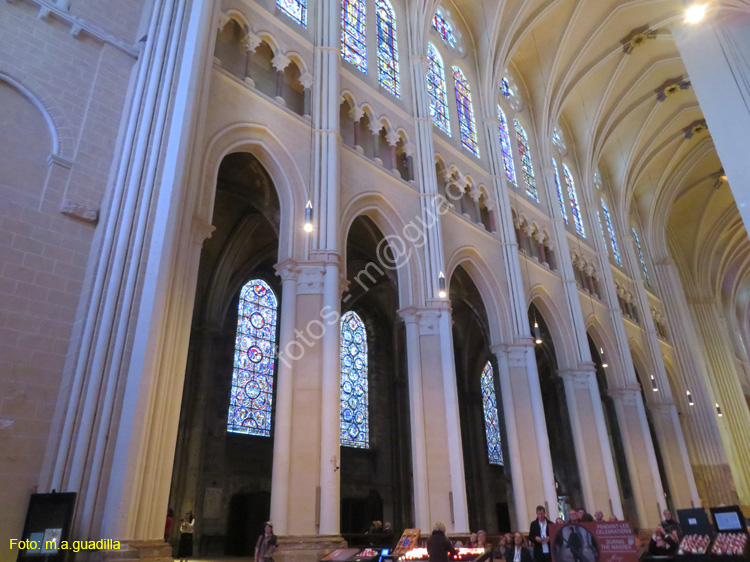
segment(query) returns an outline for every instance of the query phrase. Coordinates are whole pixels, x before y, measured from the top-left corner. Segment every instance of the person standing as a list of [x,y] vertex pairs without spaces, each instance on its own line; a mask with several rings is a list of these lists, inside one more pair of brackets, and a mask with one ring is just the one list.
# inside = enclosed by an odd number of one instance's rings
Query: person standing
[[517,532],[513,535],[514,539],[514,545],[506,551],[506,562],[532,562],[532,558],[525,544],[525,540],[523,536],[520,532]]
[[664,520],[660,524],[663,529],[665,534],[671,534],[676,529],[680,535],[682,531],[680,524],[674,520],[671,512],[668,508],[663,511]]
[[165,542],[169,542],[169,539],[173,525],[174,517],[174,510],[169,507],[165,522],[164,539]]
[[445,533],[445,525],[440,522],[436,522],[431,535],[427,542],[427,549],[429,557],[429,562],[447,562],[449,556],[455,556],[457,552],[453,545],[447,537]]
[[533,562],[550,562],[550,554],[548,528],[550,522],[546,517],[546,509],[542,506],[537,506],[536,510],[537,518],[530,523],[529,539],[533,546],[534,550]]
[[195,523],[194,516],[192,511],[188,511],[181,522],[180,529],[180,538],[178,550],[178,558],[182,562],[193,556],[193,536]]
[[271,562],[277,546],[277,537],[273,533],[273,526],[271,521],[267,521],[264,528],[264,533],[258,537],[256,545],[254,558],[255,562]]

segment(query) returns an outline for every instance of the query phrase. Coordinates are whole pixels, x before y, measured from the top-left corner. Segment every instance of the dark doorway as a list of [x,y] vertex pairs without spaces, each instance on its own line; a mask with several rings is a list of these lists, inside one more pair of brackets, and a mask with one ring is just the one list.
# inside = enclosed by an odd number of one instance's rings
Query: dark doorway
[[[368,423],[361,427],[369,432],[368,443],[353,443],[354,439],[342,437],[341,458],[341,501],[340,524],[342,534],[356,534],[367,532],[373,522],[390,523],[393,529],[402,529],[413,525],[413,509],[408,381],[405,342],[405,328],[397,312],[399,306],[398,277],[393,268],[382,267],[379,257],[384,239],[382,232],[369,217],[361,216],[354,220],[347,236],[346,255],[348,290],[342,301],[342,320],[355,314],[361,324],[367,349],[366,355],[358,358],[350,353],[349,360],[365,359],[367,365],[366,382]],[[362,372],[356,373],[344,363],[346,351],[342,342],[342,395],[353,396],[346,384],[362,378]],[[348,414],[345,406],[341,413]]]
[[[270,514],[271,476],[272,472],[275,384],[263,394],[270,422],[265,435],[238,433],[229,416],[235,381],[235,372],[239,373],[236,357],[240,294],[249,281],[259,281],[275,296],[278,313],[281,307],[281,286],[273,268],[278,260],[278,236],[280,221],[280,205],[274,186],[265,169],[252,154],[234,153],[225,157],[219,168],[212,223],[216,230],[203,246],[200,263],[169,504],[180,514],[192,508],[196,518],[194,555],[219,554],[249,555]],[[265,372],[275,381],[275,368],[270,344],[262,353],[262,365],[269,364]],[[275,330],[269,329],[269,337],[278,337],[278,320]]]
[[[454,350],[466,489],[470,528],[494,532],[510,530],[509,500],[512,496],[505,430],[497,364],[490,350],[489,324],[485,307],[478,290],[468,273],[463,267],[458,267],[452,275],[449,290],[452,310]],[[483,383],[488,380],[482,376],[486,369],[492,371],[492,381],[502,446],[502,460],[492,453],[488,444],[487,434],[493,430],[485,414],[485,399]]]
[[528,312],[531,333],[539,343],[535,343],[535,354],[541,389],[552,462],[558,499],[557,511],[552,512],[553,506],[549,506],[551,519],[559,511],[566,520],[570,507],[579,507],[583,505],[583,499],[571,424],[563,380],[558,375],[558,367],[553,339],[544,317],[533,303]]

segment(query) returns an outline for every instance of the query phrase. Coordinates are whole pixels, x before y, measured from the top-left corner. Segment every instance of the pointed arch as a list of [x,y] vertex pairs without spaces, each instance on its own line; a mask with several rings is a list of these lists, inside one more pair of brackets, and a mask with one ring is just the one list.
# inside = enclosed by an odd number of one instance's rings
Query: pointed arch
[[400,85],[398,59],[398,50],[395,12],[388,0],[376,0],[377,53],[378,59],[378,80],[380,85],[396,97],[400,97]]
[[527,195],[538,202],[538,192],[536,186],[532,160],[529,144],[528,136],[525,130],[518,120],[514,118],[514,124],[517,140],[519,152],[522,164],[523,177]]
[[573,177],[567,165],[563,162],[563,172],[567,189],[570,205],[577,233],[582,237],[586,237],[584,225],[578,201],[577,194]]
[[450,136],[450,123],[447,102],[447,95],[444,64],[441,55],[432,43],[428,42],[428,65],[427,80],[430,115],[434,125]]
[[462,145],[478,158],[480,156],[472,101],[470,87],[466,78],[463,72],[457,65],[452,68],[455,85],[455,93],[459,123],[459,129]]
[[239,298],[233,374],[227,425],[227,432],[269,437],[271,433],[276,344],[278,305],[276,296],[270,286],[261,279],[253,279],[243,286]]
[[352,64],[360,71],[367,73],[366,32],[366,6],[364,0],[342,0],[341,21],[341,53],[343,60]]
[[368,449],[370,444],[369,435],[369,401],[367,332],[364,323],[359,315],[353,311],[349,311],[342,315],[340,323],[340,356],[341,366],[340,399],[341,403],[340,414],[340,446]]

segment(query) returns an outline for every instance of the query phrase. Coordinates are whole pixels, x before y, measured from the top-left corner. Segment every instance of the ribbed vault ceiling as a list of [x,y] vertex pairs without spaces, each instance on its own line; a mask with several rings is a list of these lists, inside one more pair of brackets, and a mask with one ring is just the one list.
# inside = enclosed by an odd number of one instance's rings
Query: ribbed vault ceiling
[[[704,118],[670,30],[672,26],[682,26],[685,6],[681,0],[447,0],[443,3],[468,30],[467,52],[476,51],[484,98],[494,101],[500,77],[510,68],[520,84],[539,139],[549,138],[556,124],[560,124],[567,138],[568,157],[577,160],[586,201],[594,200],[593,171],[599,169],[621,226],[635,224],[631,219],[638,218],[656,261],[677,253],[689,296],[720,297],[727,308],[746,318],[750,299],[750,244],[728,184],[721,179],[721,165],[709,132],[702,125]],[[750,11],[750,0],[726,1],[708,17],[731,17],[732,10]],[[434,0],[417,0],[416,13],[426,24],[439,3]],[[550,144],[541,142],[542,158],[549,162]]]

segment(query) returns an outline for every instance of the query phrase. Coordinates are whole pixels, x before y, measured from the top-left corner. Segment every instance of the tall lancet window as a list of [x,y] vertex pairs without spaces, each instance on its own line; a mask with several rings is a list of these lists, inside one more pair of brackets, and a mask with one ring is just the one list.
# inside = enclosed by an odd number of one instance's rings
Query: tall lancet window
[[481,374],[481,387],[483,399],[483,404],[488,455],[490,464],[503,465],[502,440],[501,442],[500,426],[495,387],[494,382],[494,376],[493,367],[488,360]]
[[453,73],[455,84],[455,92],[459,122],[459,126],[462,145],[470,151],[470,152],[479,158],[479,150],[472,102],[470,88],[465,76],[459,67],[453,66]]
[[340,442],[342,446],[361,448],[369,448],[369,405],[368,382],[368,355],[367,334],[363,321],[355,312],[350,311],[342,315],[341,322],[340,353],[341,361],[341,378],[340,397],[341,401]]
[[267,437],[271,436],[272,407],[275,364],[274,355],[275,351],[278,304],[275,294],[266,282],[258,278],[247,283],[240,292],[233,372],[227,431]]
[[307,0],[277,0],[276,4],[279,9],[294,20],[303,27],[306,27],[307,19]]
[[563,163],[563,171],[572,213],[576,229],[579,235],[585,238],[586,236],[583,221],[578,202],[576,190],[573,177],[567,165]]
[[362,72],[367,73],[366,38],[366,9],[364,0],[342,0],[341,21],[341,50],[342,58],[355,66]]
[[528,140],[528,136],[525,130],[518,120],[514,118],[514,125],[516,133],[518,146],[522,164],[523,176],[527,195],[538,202],[538,194],[535,182],[535,178],[530,150]]
[[400,91],[398,61],[398,52],[396,32],[396,21],[394,11],[388,0],[376,0],[376,14],[378,49],[378,78],[380,85],[396,97],[400,97]]
[[515,186],[516,185],[516,176],[507,120],[505,114],[498,104],[497,109],[497,115],[499,123],[498,133],[502,151],[504,168],[506,176],[511,183]]
[[645,260],[640,241],[638,234],[634,227],[632,227],[632,231],[637,252],[642,269],[647,285],[651,286],[650,278]]
[[618,247],[615,233],[611,217],[604,199],[601,199],[601,204],[605,219],[606,227],[609,234],[612,246],[614,258],[618,265],[622,266],[621,256]]
[[559,203],[561,210],[562,217],[565,223],[568,224],[568,217],[561,185],[558,168],[556,160],[552,157],[552,161],[554,172],[554,177],[557,193]]
[[437,50],[432,43],[428,43],[428,63],[427,82],[430,111],[430,115],[433,122],[439,129],[450,135],[450,126],[447,102],[447,98],[444,66],[442,58]]

